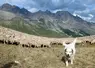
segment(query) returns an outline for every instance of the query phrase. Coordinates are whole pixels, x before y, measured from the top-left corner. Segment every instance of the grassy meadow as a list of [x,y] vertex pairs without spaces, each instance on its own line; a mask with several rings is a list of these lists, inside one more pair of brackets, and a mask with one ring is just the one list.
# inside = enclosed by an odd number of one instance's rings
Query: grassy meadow
[[[0,44],[0,68],[67,68],[64,63],[62,59],[62,58],[64,55],[64,47],[60,45],[61,46],[53,46],[50,48],[27,48],[25,47],[12,45]],[[77,45],[76,48],[76,54],[75,58],[74,63],[73,65],[70,64],[68,68],[95,68],[95,45],[90,45],[82,47],[83,46]],[[10,64],[10,63],[14,61],[19,61],[20,65]]]

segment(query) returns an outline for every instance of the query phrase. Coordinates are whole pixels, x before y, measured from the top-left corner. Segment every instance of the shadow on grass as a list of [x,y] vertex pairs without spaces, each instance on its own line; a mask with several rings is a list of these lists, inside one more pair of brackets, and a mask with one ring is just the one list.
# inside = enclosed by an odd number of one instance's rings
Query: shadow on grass
[[61,60],[61,61],[65,63],[66,59],[66,57],[64,55]]
[[11,68],[14,64],[14,66],[18,65],[18,64],[14,62],[10,62],[8,63],[4,65],[2,65],[4,66],[0,68]]

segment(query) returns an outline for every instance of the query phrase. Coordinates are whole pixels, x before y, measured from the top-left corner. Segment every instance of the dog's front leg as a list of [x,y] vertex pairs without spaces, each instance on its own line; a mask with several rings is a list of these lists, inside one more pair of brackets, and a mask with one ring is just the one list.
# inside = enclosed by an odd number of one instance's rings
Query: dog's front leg
[[72,56],[71,61],[70,63],[73,64],[74,56]]
[[66,61],[66,68],[68,65],[68,61]]
[[73,59],[71,59],[71,64],[73,64]]

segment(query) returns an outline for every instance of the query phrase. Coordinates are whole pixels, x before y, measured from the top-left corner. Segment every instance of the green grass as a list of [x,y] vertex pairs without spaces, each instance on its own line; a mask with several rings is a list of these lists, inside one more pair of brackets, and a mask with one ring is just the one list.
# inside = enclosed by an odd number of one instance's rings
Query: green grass
[[[82,36],[90,35],[81,30],[77,35],[76,33],[71,31],[68,29],[59,28],[64,32],[58,32],[48,29],[48,28],[45,23],[45,20],[43,19],[39,19],[40,22],[35,25],[33,25],[26,21],[22,18],[17,17],[19,18],[14,17],[16,18],[14,18],[10,20],[0,20],[0,25],[5,27],[9,28],[22,32],[30,34],[39,36],[52,37],[60,38],[61,37],[70,37],[68,36],[76,37],[80,37],[81,35],[80,34],[84,35]],[[47,24],[50,25],[52,24]],[[50,23],[49,21],[48,23]]]
[[77,33],[74,32],[68,29],[64,29],[60,27],[61,30],[69,36],[76,37],[88,36],[91,35],[81,30]]
[[0,21],[0,25],[5,27],[9,28],[22,32],[35,35],[49,37],[67,37],[66,34],[59,32],[61,33],[57,32],[54,31],[50,30],[49,30],[41,26],[41,23],[40,23],[36,25],[32,25],[25,21],[21,18],[14,18],[14,19],[7,21],[2,20]]

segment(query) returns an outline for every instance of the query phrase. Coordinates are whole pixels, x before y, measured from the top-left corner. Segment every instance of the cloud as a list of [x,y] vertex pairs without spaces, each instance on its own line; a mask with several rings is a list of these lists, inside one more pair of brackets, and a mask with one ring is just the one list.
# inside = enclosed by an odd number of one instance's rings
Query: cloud
[[0,0],[0,5],[1,5],[7,1],[4,0]]
[[56,13],[58,11],[62,11],[62,9],[58,9],[58,10],[51,11],[54,13]]
[[87,18],[86,16],[82,16],[77,14],[72,14],[75,16],[77,16],[87,21],[90,21],[94,16],[92,14],[88,14]]
[[[10,2],[15,3],[21,3],[22,1],[22,3],[26,1],[27,0],[10,0]],[[7,1],[8,1],[9,0],[7,0]]]
[[80,10],[76,10],[75,9],[74,14],[85,15],[89,14],[90,12],[90,10],[88,9],[86,9],[82,11]]
[[63,9],[64,8],[73,2],[75,1],[73,0],[27,0],[29,1],[25,0],[9,0],[9,4],[10,3],[18,5],[22,5],[26,7],[26,6],[29,7],[34,8],[32,7],[38,8],[42,10],[48,10],[46,9],[51,10]]
[[[48,10],[46,9],[51,10],[56,10],[60,9],[69,8],[71,10],[84,10],[88,7],[91,6],[89,7],[93,7],[91,5],[95,3],[95,0],[6,0],[7,2],[13,4],[18,5],[22,6],[21,5],[25,7],[38,8],[42,10]],[[0,0],[3,1],[5,0]],[[93,6],[95,6],[94,4]]]
[[88,5],[95,4],[95,0],[79,0],[80,2]]
[[67,8],[70,9],[75,10],[73,11],[78,10],[82,11],[86,9],[86,6],[80,3],[73,2],[72,4],[71,2],[70,6],[69,4]]
[[[21,7],[25,7],[27,9],[32,12],[37,12],[35,11],[41,10],[46,11],[44,10],[49,10],[53,12],[62,11],[60,10],[67,11],[68,11],[74,15],[75,14],[80,16],[84,18],[85,17],[91,17],[93,15],[95,18],[95,0],[6,0],[7,2]],[[5,3],[5,0],[0,0],[0,4]],[[92,15],[89,15],[90,14]]]
[[[7,0],[8,2],[9,3],[17,5],[23,7],[21,6],[28,8],[26,7],[37,8],[41,10],[49,10],[53,11],[61,9],[62,10],[67,9],[65,8],[70,9],[69,11],[81,10],[85,10],[86,8],[81,2],[83,1],[81,0]],[[88,1],[90,0],[86,0]],[[2,0],[2,1],[3,1],[4,0]]]
[[93,13],[92,15],[89,9],[87,9],[83,11],[76,11],[72,14],[75,16],[78,16],[83,19],[87,21],[89,21],[94,17]]
[[33,13],[38,11],[38,9],[36,8],[32,8],[28,10]]
[[89,15],[92,19],[94,16],[95,15],[89,14]]

